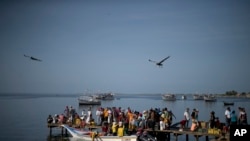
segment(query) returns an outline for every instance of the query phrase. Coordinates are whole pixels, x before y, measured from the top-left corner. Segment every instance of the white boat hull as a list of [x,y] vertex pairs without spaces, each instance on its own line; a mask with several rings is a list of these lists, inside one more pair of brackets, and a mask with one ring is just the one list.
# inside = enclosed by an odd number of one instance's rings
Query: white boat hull
[[193,98],[195,100],[204,100],[204,97],[201,95],[194,95]]
[[[115,136],[101,136],[95,137],[94,141],[137,141],[137,136],[133,135],[129,136],[125,136],[121,137]],[[63,127],[71,134],[73,138],[78,139],[80,139],[86,141],[92,141],[92,137],[89,136],[91,135],[82,134],[78,133],[80,132],[75,130],[77,129],[72,128],[67,125],[62,125],[62,127]]]
[[79,105],[101,105],[101,102],[99,101],[90,101],[78,100]]
[[101,105],[101,101],[92,97],[86,96],[82,96],[78,98],[78,101],[79,105]]
[[176,99],[175,95],[171,95],[165,94],[167,95],[162,95],[162,99],[168,101],[175,101]]
[[208,102],[212,102],[216,101],[216,97],[212,96],[204,96],[204,100]]

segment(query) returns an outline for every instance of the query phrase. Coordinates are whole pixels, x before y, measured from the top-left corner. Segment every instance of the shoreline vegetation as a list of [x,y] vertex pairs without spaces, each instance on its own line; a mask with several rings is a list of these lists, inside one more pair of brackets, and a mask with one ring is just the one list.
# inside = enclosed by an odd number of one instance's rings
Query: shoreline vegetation
[[224,94],[216,94],[216,96],[221,97],[238,97],[245,98],[243,97],[250,98],[250,92],[246,93],[247,92],[238,93],[237,91],[233,90],[232,91],[228,91]]

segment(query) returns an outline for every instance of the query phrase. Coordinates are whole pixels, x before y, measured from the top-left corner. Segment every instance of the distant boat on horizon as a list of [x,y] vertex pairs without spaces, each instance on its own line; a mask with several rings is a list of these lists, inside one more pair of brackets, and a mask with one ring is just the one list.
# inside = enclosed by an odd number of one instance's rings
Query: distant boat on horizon
[[205,95],[204,98],[205,101],[208,102],[215,102],[216,101],[216,97],[213,95]]
[[182,95],[181,99],[182,97],[182,101],[183,100],[187,99],[186,95]]
[[204,96],[200,94],[194,94],[193,97],[194,100],[204,100]]
[[223,101],[224,105],[225,106],[234,105],[234,102],[227,102]]
[[175,101],[176,100],[176,96],[173,94],[163,94],[162,97],[163,100],[170,101]]
[[80,96],[78,99],[79,106],[80,105],[101,105],[101,101],[91,96],[83,95],[85,96]]
[[95,98],[101,100],[114,100],[115,99],[114,95],[115,94],[110,92],[108,93],[103,93],[91,95]]

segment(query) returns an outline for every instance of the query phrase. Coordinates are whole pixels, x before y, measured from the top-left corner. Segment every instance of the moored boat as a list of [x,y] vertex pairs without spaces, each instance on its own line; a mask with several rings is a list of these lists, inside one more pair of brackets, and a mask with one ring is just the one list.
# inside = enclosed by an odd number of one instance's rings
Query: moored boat
[[183,94],[181,98],[184,100],[186,99],[186,96],[184,95]]
[[201,95],[195,94],[194,96],[193,94],[193,99],[196,100],[204,100],[204,99],[203,95]]
[[101,101],[97,99],[93,98],[95,97],[89,96],[80,96],[78,99],[79,106],[80,105],[101,105]]
[[224,102],[224,106],[234,105],[234,102],[225,102],[224,100],[223,104]]
[[114,94],[112,93],[106,93],[104,94],[102,99],[105,100],[114,100]]
[[162,97],[163,100],[170,101],[175,101],[176,100],[176,96],[173,94],[163,94]]
[[204,98],[205,101],[208,102],[212,102],[216,101],[216,97],[212,95],[205,95]]
[[[124,136],[121,137],[117,136],[105,136],[98,134],[100,133],[91,132],[88,134],[82,134],[74,128],[72,128],[67,125],[60,125],[63,127],[71,134],[73,138],[78,139],[80,139],[86,141],[94,141],[92,140],[99,141],[137,141],[137,137],[136,135]],[[94,133],[95,135],[93,136],[92,134]]]
[[101,100],[114,100],[114,94],[112,93],[102,93],[100,94],[96,94],[92,96],[95,98]]

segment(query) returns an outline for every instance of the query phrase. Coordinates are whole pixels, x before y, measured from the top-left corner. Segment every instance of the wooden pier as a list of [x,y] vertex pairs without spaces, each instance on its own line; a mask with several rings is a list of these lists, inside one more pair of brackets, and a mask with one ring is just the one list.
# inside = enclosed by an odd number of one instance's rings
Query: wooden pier
[[[172,129],[163,130],[159,130],[145,129],[143,130],[147,131],[152,135],[156,137],[157,137],[158,140],[166,141],[170,141],[170,137],[171,133],[175,138],[175,141],[178,141],[178,136],[183,135],[187,136],[186,137],[186,141],[189,141],[189,135],[193,135],[194,136],[196,141],[199,141],[199,138],[203,136],[205,136],[205,140],[208,141],[209,141],[209,136],[212,137],[214,137],[214,141],[229,141],[229,134],[224,134],[226,135],[220,134],[213,134],[209,133],[206,131],[191,131],[189,130],[191,129],[187,128],[182,131],[179,131],[178,128],[170,128]],[[49,130],[50,137],[52,134],[52,129],[55,128],[61,128],[61,134],[62,136],[67,135],[67,130],[62,127],[61,124],[56,124],[52,123],[47,125],[50,131]],[[87,128],[90,130],[101,128],[101,126],[93,126],[88,125],[84,127]],[[68,126],[74,127],[74,125],[70,125]]]
[[203,136],[205,136],[206,139],[204,140],[209,141],[209,136],[214,137],[214,139],[220,141],[218,140],[229,141],[229,135],[227,134],[223,136],[222,134],[211,134],[206,132],[190,131],[190,129],[185,129],[182,131],[177,130],[179,129],[172,129],[162,130],[158,130],[146,129],[146,131],[147,131],[153,135],[157,137],[157,140],[159,137],[159,140],[170,141],[170,136],[172,133],[175,138],[175,141],[178,141],[178,136],[182,135],[186,135],[186,141],[189,141],[189,135],[193,135],[194,136],[196,141],[199,141],[199,138]]
[[[49,134],[51,137],[52,133],[52,129],[55,128],[61,128],[61,134],[63,137],[64,133],[64,128],[61,127],[61,124],[51,123],[46,126],[49,128]],[[65,130],[65,135],[67,135],[67,130]]]
[[[63,136],[65,132],[65,135],[67,135],[67,131],[66,128],[64,133],[64,129],[61,125],[63,124],[55,123],[49,123],[51,124],[47,124],[47,126],[49,129],[49,134],[51,137],[52,133],[52,129],[55,128],[61,128],[61,135]],[[101,128],[101,126],[94,126],[90,125],[92,126],[86,125],[85,128],[88,128],[91,132],[91,130]],[[72,127],[74,127],[74,125],[70,124],[66,124]]]

